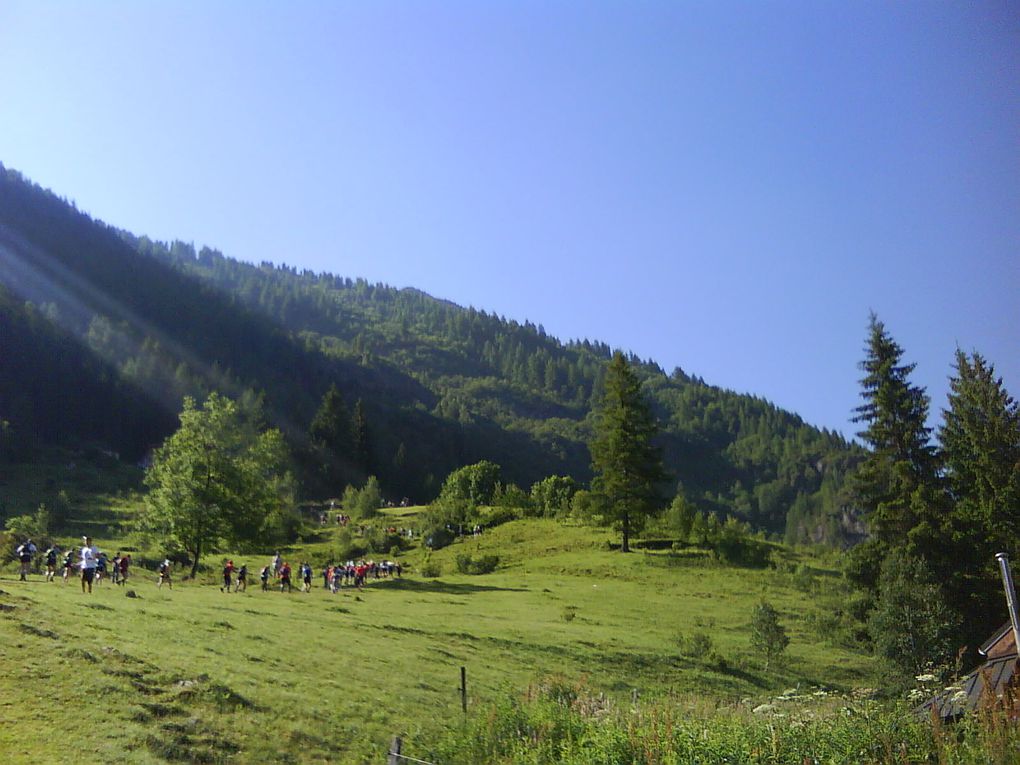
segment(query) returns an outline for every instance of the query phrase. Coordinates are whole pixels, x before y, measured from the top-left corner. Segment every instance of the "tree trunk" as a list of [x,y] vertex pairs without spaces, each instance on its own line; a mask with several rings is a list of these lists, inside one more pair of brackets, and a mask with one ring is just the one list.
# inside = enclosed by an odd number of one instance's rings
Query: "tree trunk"
[[201,549],[201,543],[197,543],[194,550],[192,551],[194,554],[194,559],[193,564],[191,569],[190,578],[195,579],[199,562],[199,558]]
[[630,552],[629,541],[630,531],[629,516],[629,512],[623,514],[622,519],[622,526],[623,534],[621,551],[625,553]]

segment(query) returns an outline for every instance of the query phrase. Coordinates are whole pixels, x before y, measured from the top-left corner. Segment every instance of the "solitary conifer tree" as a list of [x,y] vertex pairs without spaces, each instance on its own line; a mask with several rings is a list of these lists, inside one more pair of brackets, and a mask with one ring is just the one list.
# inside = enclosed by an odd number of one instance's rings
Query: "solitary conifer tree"
[[604,383],[604,396],[596,418],[596,435],[590,446],[595,476],[593,487],[606,497],[610,515],[622,530],[622,552],[629,552],[629,541],[631,533],[640,529],[646,516],[658,509],[661,500],[656,486],[665,479],[660,452],[652,443],[658,430],[652,413],[641,391],[640,381],[621,353],[617,352],[609,364]]

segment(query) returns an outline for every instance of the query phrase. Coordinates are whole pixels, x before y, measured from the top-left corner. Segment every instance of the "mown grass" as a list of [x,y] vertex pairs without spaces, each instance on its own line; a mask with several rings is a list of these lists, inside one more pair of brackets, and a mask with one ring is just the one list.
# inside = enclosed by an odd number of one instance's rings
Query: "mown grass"
[[[443,572],[438,579],[415,574],[426,554],[417,548],[402,555],[412,571],[401,579],[373,581],[363,590],[328,594],[318,578],[311,594],[260,593],[256,575],[247,594],[221,594],[215,565],[196,582],[176,582],[173,591],[156,589],[154,574],[138,570],[126,589],[103,584],[89,597],[75,584],[19,583],[8,566],[0,577],[0,656],[7,671],[0,673],[0,704],[11,725],[0,727],[0,750],[14,753],[7,761],[30,761],[54,749],[52,731],[60,730],[59,747],[67,751],[97,751],[109,762],[381,762],[392,734],[425,744],[460,725],[459,668],[467,667],[469,701],[474,710],[551,674],[582,683],[615,699],[693,693],[722,701],[765,697],[786,686],[846,688],[874,683],[877,669],[869,655],[827,644],[813,635],[808,615],[825,606],[779,571],[724,567],[699,550],[622,553],[609,549],[615,540],[607,531],[543,520],[513,522],[459,542],[430,556]],[[751,608],[764,596],[777,606],[793,640],[780,669],[765,674],[747,642]],[[338,530],[328,527],[315,532],[309,544],[284,551],[289,559],[323,563]],[[457,575],[455,556],[499,554],[501,564],[492,575]],[[677,632],[711,634],[715,657],[684,656],[676,648]],[[232,555],[255,573],[269,557]],[[126,544],[126,538],[97,536],[97,544],[108,551]],[[821,581],[831,570],[815,559]],[[414,518],[402,509],[400,526]],[[796,554],[777,548],[776,557]]]

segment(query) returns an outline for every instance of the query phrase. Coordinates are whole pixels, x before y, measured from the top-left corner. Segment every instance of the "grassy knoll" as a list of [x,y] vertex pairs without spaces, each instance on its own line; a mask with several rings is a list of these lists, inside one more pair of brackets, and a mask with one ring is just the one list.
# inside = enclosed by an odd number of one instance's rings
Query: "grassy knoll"
[[[721,700],[764,696],[791,685],[848,688],[872,683],[876,669],[870,657],[818,641],[809,616],[826,606],[781,571],[732,568],[716,564],[699,551],[619,553],[608,549],[608,532],[537,520],[510,523],[435,553],[431,560],[444,570],[439,579],[410,574],[333,596],[317,586],[310,594],[262,593],[256,584],[247,594],[222,594],[213,576],[157,591],[152,574],[138,571],[130,586],[140,597],[126,598],[125,589],[104,585],[87,597],[76,584],[20,583],[9,566],[0,573],[0,711],[11,724],[0,727],[0,751],[14,753],[7,761],[29,761],[54,750],[98,752],[108,761],[381,762],[389,737],[400,732],[409,742],[427,740],[460,721],[459,667],[467,666],[470,703],[476,708],[550,675],[562,677],[621,700],[685,692]],[[777,606],[793,640],[780,669],[766,674],[747,644],[751,607],[764,595]],[[455,574],[457,554],[500,554],[501,567],[484,577]],[[712,656],[682,656],[675,643],[677,633],[705,632],[714,641]],[[286,551],[292,563],[307,556],[320,564],[338,530],[329,528],[307,546]],[[233,555],[256,572],[267,558]],[[411,550],[403,557],[413,568],[423,561],[423,551]],[[124,540],[99,537],[96,542],[108,551]],[[815,560],[819,582],[833,574]]]

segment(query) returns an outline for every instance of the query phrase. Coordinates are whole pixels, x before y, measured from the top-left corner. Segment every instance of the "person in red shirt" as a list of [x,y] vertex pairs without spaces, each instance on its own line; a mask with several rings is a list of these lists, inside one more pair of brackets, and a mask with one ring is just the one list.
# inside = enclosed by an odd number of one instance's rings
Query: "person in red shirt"
[[220,588],[222,592],[230,593],[232,584],[232,576],[234,569],[234,565],[232,560],[228,560],[223,569],[223,586]]
[[281,593],[285,590],[288,592],[292,592],[291,581],[291,568],[289,563],[284,562],[280,570],[280,575],[281,583],[280,581]]
[[120,585],[124,585],[127,580],[129,572],[129,567],[131,562],[131,558],[130,554],[122,556],[119,563],[120,569],[120,576],[118,582]]

